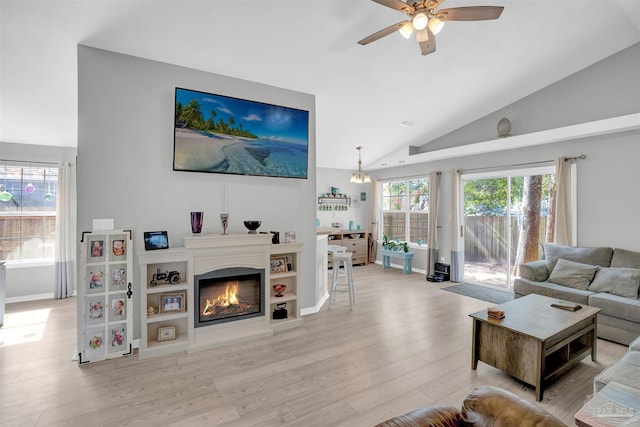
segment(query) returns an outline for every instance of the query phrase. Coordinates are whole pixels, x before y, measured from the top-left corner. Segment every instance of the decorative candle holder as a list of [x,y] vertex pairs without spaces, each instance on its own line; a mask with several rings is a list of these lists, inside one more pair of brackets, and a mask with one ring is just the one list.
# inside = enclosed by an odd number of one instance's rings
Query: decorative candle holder
[[222,222],[223,235],[227,235],[228,222],[229,214],[227,213],[222,213],[220,214],[221,224]]
[[192,233],[196,234],[201,233],[203,220],[203,212],[191,212],[191,225]]

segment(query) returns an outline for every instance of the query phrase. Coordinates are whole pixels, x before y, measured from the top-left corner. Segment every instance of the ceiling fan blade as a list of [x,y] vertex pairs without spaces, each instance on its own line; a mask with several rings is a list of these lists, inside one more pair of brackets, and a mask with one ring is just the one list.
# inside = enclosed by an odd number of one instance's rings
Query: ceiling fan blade
[[504,8],[501,6],[472,6],[468,7],[462,7],[446,9],[435,12],[438,18],[443,21],[468,21],[487,20],[491,20],[499,18]]
[[401,12],[406,13],[411,13],[415,12],[415,7],[400,0],[372,0],[375,2]]
[[431,10],[436,9],[439,5],[445,1],[446,0],[427,0],[429,1],[425,1],[425,7],[427,10]]
[[392,25],[381,30],[368,36],[357,42],[359,44],[363,46],[375,41],[388,35],[400,29],[405,23],[410,22],[405,20]]
[[428,40],[421,42],[419,42],[420,50],[421,48],[421,53],[423,56],[435,52],[436,48],[436,42],[434,34],[427,27],[426,29],[428,32],[429,36]]

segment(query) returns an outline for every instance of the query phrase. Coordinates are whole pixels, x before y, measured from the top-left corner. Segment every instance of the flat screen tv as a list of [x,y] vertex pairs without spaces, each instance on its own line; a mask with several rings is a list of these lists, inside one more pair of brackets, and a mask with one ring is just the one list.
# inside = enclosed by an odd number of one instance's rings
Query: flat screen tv
[[203,172],[258,176],[281,177],[306,179],[308,174],[309,118],[309,111],[180,88],[175,88],[174,145],[173,170],[178,171]]

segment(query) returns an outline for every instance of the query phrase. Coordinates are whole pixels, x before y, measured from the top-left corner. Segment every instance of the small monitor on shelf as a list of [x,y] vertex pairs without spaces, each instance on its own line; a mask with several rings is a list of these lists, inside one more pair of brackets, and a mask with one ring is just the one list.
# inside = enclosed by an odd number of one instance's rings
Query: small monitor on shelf
[[169,247],[168,240],[167,231],[153,231],[151,232],[144,232],[144,236],[145,250],[149,250],[168,249]]

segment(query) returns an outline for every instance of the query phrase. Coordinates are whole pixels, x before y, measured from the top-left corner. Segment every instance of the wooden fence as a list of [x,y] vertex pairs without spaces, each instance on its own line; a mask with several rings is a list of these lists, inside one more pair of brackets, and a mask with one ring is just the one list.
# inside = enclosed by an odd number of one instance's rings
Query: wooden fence
[[[504,262],[507,258],[508,239],[507,226],[507,216],[466,216],[464,219],[465,229],[464,242],[465,246],[464,251],[465,262],[475,263],[488,262]],[[511,249],[511,258],[515,259],[520,232],[519,225],[517,219],[513,218],[511,222],[511,236],[512,240]],[[546,217],[540,217],[540,242],[544,242],[546,233]]]

